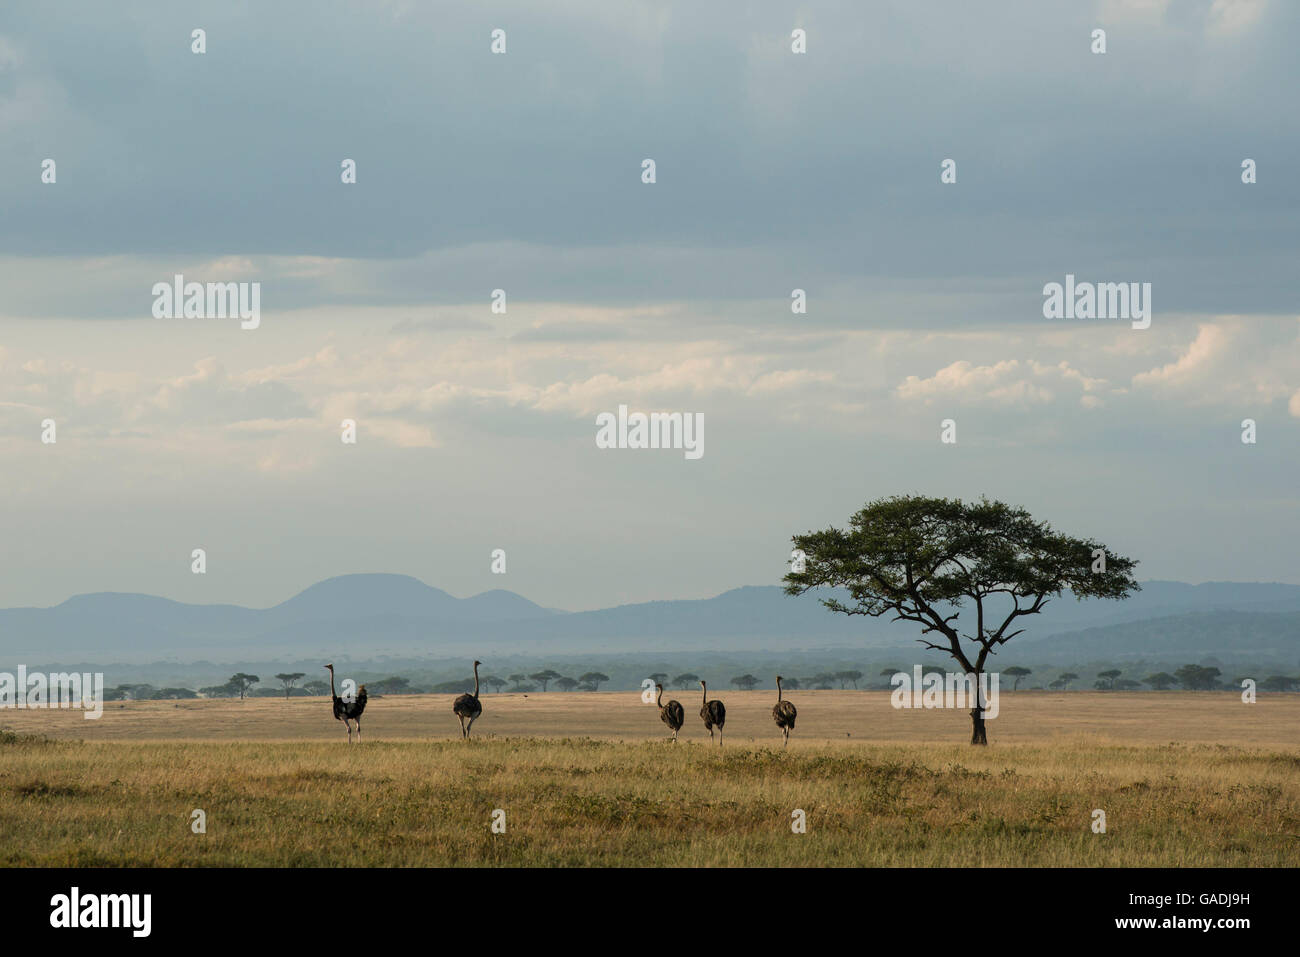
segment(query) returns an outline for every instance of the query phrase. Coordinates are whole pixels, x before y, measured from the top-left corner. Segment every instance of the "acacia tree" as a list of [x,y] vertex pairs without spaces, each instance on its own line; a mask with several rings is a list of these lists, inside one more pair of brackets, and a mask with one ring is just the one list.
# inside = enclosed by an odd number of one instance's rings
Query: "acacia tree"
[[1018,685],[1020,680],[1033,673],[1030,669],[1020,666],[1014,666],[1003,670],[1003,674],[1014,679],[1013,687],[1013,691],[1018,690]]
[[295,683],[299,680],[305,677],[305,673],[280,673],[275,675],[275,678],[281,681],[285,692],[286,699],[290,698],[290,692]]
[[234,675],[229,680],[228,685],[233,691],[238,693],[241,700],[245,698],[252,685],[259,683],[260,679],[258,676],[240,672]]
[[[915,496],[896,496],[872,501],[849,519],[849,529],[830,528],[792,537],[793,546],[806,556],[802,569],[785,575],[786,593],[797,596],[818,587],[846,589],[851,600],[822,599],[822,605],[837,613],[878,617],[892,613],[892,619],[920,625],[922,635],[938,634],[935,640],[918,639],[926,648],[948,653],[975,681],[972,744],[988,744],[979,688],[989,655],[1025,630],[1018,627],[1023,617],[1040,613],[1046,603],[1067,589],[1080,599],[1087,597],[1122,599],[1140,587],[1131,575],[1137,563],[1110,551],[1096,541],[1062,535],[1021,508],[986,499],[974,502]],[[959,618],[973,609],[973,627],[963,633]]]
[[1176,670],[1174,674],[1177,680],[1188,690],[1213,690],[1219,685],[1218,679],[1221,673],[1218,668],[1189,664]]
[[[582,684],[591,686],[591,691],[598,691],[599,684],[610,681],[610,677],[600,672],[592,671],[584,674],[580,676],[579,680]],[[655,684],[662,684],[667,678],[667,674],[660,674],[650,676],[655,679]]]
[[1177,682],[1177,678],[1165,672],[1159,672],[1148,676],[1143,680],[1146,684],[1151,685],[1155,690],[1162,691],[1167,689]]
[[547,692],[549,683],[563,677],[559,673],[551,669],[547,669],[527,676],[532,680],[541,684],[543,692]]

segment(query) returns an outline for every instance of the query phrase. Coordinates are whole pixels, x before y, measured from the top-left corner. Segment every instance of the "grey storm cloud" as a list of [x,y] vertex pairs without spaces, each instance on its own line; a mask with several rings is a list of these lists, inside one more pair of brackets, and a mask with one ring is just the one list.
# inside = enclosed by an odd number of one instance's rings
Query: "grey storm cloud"
[[[368,301],[461,301],[504,272],[540,300],[750,299],[781,270],[859,296],[883,276],[924,290],[931,282],[1002,278],[1008,285],[987,315],[1034,315],[1043,283],[1073,272],[1152,281],[1165,311],[1283,312],[1296,302],[1296,284],[1276,281],[1297,254],[1294,224],[1300,190],[1287,165],[1300,151],[1296,125],[1284,122],[1298,74],[1292,48],[1300,7],[1272,2],[1247,29],[1217,31],[1210,1],[1170,5],[1159,19],[1113,15],[1126,5],[1024,2],[988,6],[888,3],[865,12],[855,3],[721,5],[572,3],[557,11],[517,2],[479,9],[410,3],[137,3],[128,14],[98,3],[65,4],[56,19],[38,2],[9,3],[0,25],[1,253],[19,257],[301,255],[403,261],[443,249],[446,268],[416,278],[399,267],[380,288],[353,294]],[[337,289],[309,280],[279,290],[281,305],[305,306]],[[1109,29],[1109,53],[1090,55],[1087,35],[1095,25]],[[1243,190],[1238,165],[1247,155],[1259,162],[1259,184]],[[807,28],[810,54],[790,56],[789,31]],[[358,184],[344,188],[338,180],[343,158],[357,160]],[[509,55],[488,53],[492,28],[507,29]],[[939,162],[957,160],[958,186],[940,187]],[[188,35],[198,25],[208,32],[208,53],[192,55]],[[646,187],[638,178],[643,157],[657,160],[658,183]],[[42,158],[58,161],[57,188],[39,183]],[[536,249],[521,260],[501,260],[503,242]]]

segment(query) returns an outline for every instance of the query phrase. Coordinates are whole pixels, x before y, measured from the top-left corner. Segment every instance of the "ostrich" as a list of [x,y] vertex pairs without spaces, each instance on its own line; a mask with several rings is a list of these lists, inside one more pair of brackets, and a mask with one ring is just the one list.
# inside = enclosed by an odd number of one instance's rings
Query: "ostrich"
[[482,707],[479,697],[479,683],[478,668],[481,662],[476,659],[473,664],[474,668],[475,686],[473,694],[466,693],[458,696],[453,703],[453,711],[460,720],[463,738],[468,739],[474,720],[482,714]]
[[772,710],[773,719],[784,736],[784,746],[788,747],[789,734],[794,728],[797,715],[797,710],[793,703],[787,700],[783,700],[781,685],[783,678],[779,674],[776,678],[778,693],[778,701]]
[[360,720],[367,703],[367,693],[365,685],[361,685],[355,698],[351,701],[346,701],[335,693],[334,667],[332,663],[325,666],[330,672],[331,678],[331,691],[334,717],[339,720],[343,720],[348,731],[348,741],[352,743],[352,721],[356,721],[357,743],[361,742]]
[[661,719],[673,732],[672,742],[676,743],[678,734],[684,723],[684,710],[680,702],[670,699],[666,705],[662,703],[662,695],[663,689],[662,685],[656,684],[658,695],[655,703],[659,706]]
[[707,686],[705,681],[700,681],[703,691],[703,703],[700,711],[700,715],[710,733],[711,741],[714,736],[713,730],[716,725],[718,732],[718,742],[720,747],[722,742],[722,732],[726,717],[726,710],[724,704],[719,700],[710,701],[707,697]]

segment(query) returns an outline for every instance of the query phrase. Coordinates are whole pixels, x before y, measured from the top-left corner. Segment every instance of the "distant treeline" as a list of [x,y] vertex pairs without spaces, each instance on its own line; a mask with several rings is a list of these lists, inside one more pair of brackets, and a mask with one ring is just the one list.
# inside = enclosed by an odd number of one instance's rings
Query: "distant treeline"
[[[1259,690],[1273,692],[1300,692],[1300,676],[1244,674],[1229,678],[1216,666],[1189,663],[1171,672],[1157,671],[1138,678],[1118,668],[1102,668],[1088,673],[1089,677],[1068,670],[1050,669],[1037,674],[1030,668],[1015,666],[1000,670],[1002,688],[1010,682],[1010,690],[1044,690],[1063,691],[1089,689],[1108,691],[1222,690],[1240,689],[1244,680],[1254,680]],[[330,695],[330,683],[319,678],[304,682],[305,672],[279,673],[264,682],[260,676],[239,671],[222,684],[193,689],[185,687],[155,687],[147,683],[121,684],[105,690],[105,700],[172,700],[206,698],[283,697]],[[601,671],[584,671],[575,677],[550,668],[530,673],[516,672],[503,677],[490,674],[480,679],[488,692],[543,693],[550,691],[597,692],[612,679]],[[887,666],[872,677],[859,667],[783,679],[786,690],[890,690],[892,676],[901,671],[910,673],[915,665]],[[372,696],[411,694],[456,694],[473,689],[473,676],[449,681],[421,682],[399,675],[370,679],[358,678]],[[691,672],[655,671],[634,682],[617,682],[605,690],[628,690],[642,687],[644,679],[677,690],[697,689],[702,675]],[[731,686],[746,691],[775,685],[748,672],[728,679]],[[946,673],[946,668],[930,664],[921,665],[923,673]]]

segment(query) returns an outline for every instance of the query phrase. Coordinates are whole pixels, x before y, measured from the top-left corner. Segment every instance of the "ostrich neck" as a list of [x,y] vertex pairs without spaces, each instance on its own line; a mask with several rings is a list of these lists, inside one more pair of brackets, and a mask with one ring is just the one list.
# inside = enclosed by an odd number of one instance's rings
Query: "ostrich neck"
[[707,705],[707,686],[702,683],[702,703]]
[[778,703],[780,703],[782,699],[782,692],[781,685],[780,681],[777,682],[778,692]]
[[479,683],[478,666],[476,663],[474,667],[475,682],[475,686],[474,697],[478,699],[480,686]]
[[662,701],[662,688],[659,687],[657,696],[656,701],[657,706],[663,708]]
[[334,673],[333,669],[330,669],[331,679],[331,697],[337,697],[335,688]]

